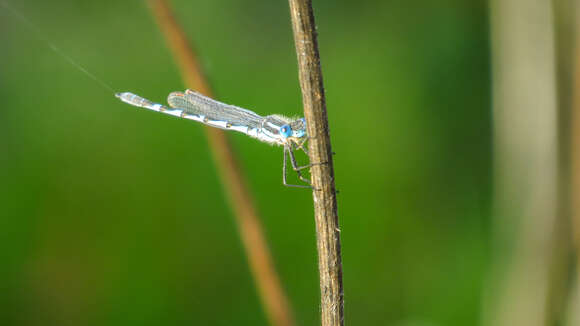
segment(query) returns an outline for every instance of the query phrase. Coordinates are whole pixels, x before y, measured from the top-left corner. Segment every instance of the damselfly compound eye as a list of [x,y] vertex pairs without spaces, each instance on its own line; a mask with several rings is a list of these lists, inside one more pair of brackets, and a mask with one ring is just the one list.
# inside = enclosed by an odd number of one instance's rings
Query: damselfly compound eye
[[306,133],[306,122],[305,118],[301,118],[300,120],[302,123],[302,127],[296,130],[294,130],[294,136],[300,138],[304,137]]
[[290,125],[287,124],[280,127],[280,134],[283,138],[287,138],[291,136],[292,136],[292,130],[290,126]]

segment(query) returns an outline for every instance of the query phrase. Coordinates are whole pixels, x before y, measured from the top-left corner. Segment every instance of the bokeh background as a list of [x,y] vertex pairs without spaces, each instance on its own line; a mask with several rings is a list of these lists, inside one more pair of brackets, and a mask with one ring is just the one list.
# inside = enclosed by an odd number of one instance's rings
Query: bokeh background
[[[48,47],[44,38],[116,91],[131,91],[163,104],[169,92],[185,89],[177,67],[144,1],[6,0],[33,24],[33,28],[0,5],[0,264],[0,325],[267,325],[230,207],[223,193],[201,125],[130,107]],[[494,264],[492,116],[489,4],[484,0],[404,1],[344,1],[314,0],[333,148],[343,249],[346,325],[481,325]],[[287,1],[261,0],[172,1],[177,16],[196,47],[219,100],[266,114],[301,115],[301,98]],[[317,325],[319,318],[319,293],[316,249],[311,192],[281,185],[282,150],[234,133],[230,137],[250,182],[274,260],[299,325]]]

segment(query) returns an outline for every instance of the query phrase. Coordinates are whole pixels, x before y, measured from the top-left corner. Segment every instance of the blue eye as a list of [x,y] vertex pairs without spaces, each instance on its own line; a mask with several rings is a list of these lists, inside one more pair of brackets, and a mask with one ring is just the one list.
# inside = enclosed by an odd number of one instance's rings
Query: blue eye
[[291,136],[292,136],[292,131],[291,127],[287,124],[280,127],[280,134],[283,138],[287,138]]

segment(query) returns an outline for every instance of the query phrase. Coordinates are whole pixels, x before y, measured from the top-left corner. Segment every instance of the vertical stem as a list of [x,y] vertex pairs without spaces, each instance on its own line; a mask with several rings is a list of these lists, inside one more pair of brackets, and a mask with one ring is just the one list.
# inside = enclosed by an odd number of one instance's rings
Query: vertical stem
[[539,326],[555,324],[554,316],[549,311],[550,292],[556,229],[558,221],[559,186],[558,181],[558,141],[555,44],[552,2],[547,0],[530,2],[526,0],[494,0],[490,2],[491,14],[494,161],[495,251],[495,276],[488,298],[489,310],[484,324],[496,326],[518,325]]
[[573,216],[577,208],[574,203],[573,182],[574,173],[572,165],[574,163],[573,156],[577,153],[571,145],[574,141],[572,136],[576,130],[576,126],[573,126],[574,111],[573,97],[575,92],[574,78],[576,33],[576,0],[556,0],[552,1],[555,37],[557,98],[558,114],[558,155],[559,159],[558,176],[559,195],[558,199],[559,209],[555,228],[554,241],[551,257],[550,286],[548,300],[548,320],[552,320],[559,325],[579,325],[578,321],[570,324],[571,312],[578,309],[571,308],[574,303],[575,291],[575,263],[573,259],[575,251],[573,240]]
[[[279,278],[275,270],[253,199],[245,178],[224,132],[215,128],[206,128],[209,143],[227,196],[234,211],[239,230],[253,276],[259,291],[260,297],[271,325],[280,326],[294,326],[294,321],[289,302],[280,283]],[[166,0],[149,0],[150,8],[160,27],[179,67],[186,85],[208,96],[212,96],[211,88],[203,73],[195,52],[189,43],[185,34],[175,19]]]
[[580,5],[575,0],[573,8],[574,27],[573,58],[572,56],[574,72],[572,78],[572,107],[570,127],[571,133],[570,147],[571,157],[570,169],[571,181],[570,201],[571,205],[572,225],[571,230],[576,262],[575,274],[568,307],[567,325],[580,325],[580,25],[578,22],[580,18],[580,14],[577,9]]
[[310,162],[315,164],[311,169],[312,177],[314,209],[316,225],[321,297],[321,326],[339,326],[344,324],[342,270],[340,236],[334,179],[333,162],[321,69],[313,10],[310,0],[289,0],[291,19],[298,62],[299,76],[303,100],[304,110],[309,138],[309,152]]

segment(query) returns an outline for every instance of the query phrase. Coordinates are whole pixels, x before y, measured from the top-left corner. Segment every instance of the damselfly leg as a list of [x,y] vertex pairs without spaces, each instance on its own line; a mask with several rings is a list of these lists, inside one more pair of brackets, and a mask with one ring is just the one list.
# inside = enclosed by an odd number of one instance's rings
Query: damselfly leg
[[[309,180],[302,176],[300,170],[308,167],[309,166],[298,167],[294,155],[292,146],[285,145],[283,151],[284,151],[283,164],[283,184],[289,187],[308,188],[312,188],[311,183]],[[297,174],[300,180],[308,184],[309,185],[296,185],[287,183],[287,155],[289,155],[291,163],[293,169]]]
[[298,143],[297,147],[298,149],[302,149],[306,155],[308,155],[308,151],[306,149],[304,145],[308,139],[306,138],[305,138],[299,143]]

